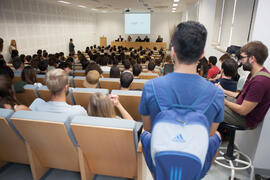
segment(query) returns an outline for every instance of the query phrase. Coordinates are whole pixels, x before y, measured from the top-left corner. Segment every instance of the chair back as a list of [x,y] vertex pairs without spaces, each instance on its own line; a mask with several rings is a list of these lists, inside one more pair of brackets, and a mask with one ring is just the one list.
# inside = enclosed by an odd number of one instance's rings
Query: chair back
[[[133,118],[134,120],[139,121],[141,118],[139,111],[138,113],[138,108],[139,106],[142,93],[142,91],[136,91],[128,90],[130,91],[124,90],[112,90],[111,94],[114,94],[119,96],[119,100],[120,102],[123,106]],[[130,103],[131,102],[133,103]]]
[[0,161],[11,162],[27,164],[29,163],[25,144],[24,145],[24,140],[17,130],[15,128],[10,119],[9,119],[14,112],[12,110],[0,108],[0,157]]
[[37,89],[38,87],[34,85],[32,85],[28,84],[24,86],[24,92],[20,93],[16,93],[16,97],[19,102],[20,103],[27,106],[30,106],[34,100],[38,97],[37,93]]
[[99,79],[100,85],[100,87],[104,89],[109,89],[110,93],[113,89],[119,90],[120,88],[120,79],[118,78],[101,78]]
[[87,116],[78,116],[72,119],[71,127],[77,140],[79,146],[91,172],[95,174],[99,174],[112,176],[129,178],[133,178],[137,176],[137,167],[136,152],[138,141],[138,132],[142,129],[142,124],[131,120],[126,120],[110,118],[93,117]]

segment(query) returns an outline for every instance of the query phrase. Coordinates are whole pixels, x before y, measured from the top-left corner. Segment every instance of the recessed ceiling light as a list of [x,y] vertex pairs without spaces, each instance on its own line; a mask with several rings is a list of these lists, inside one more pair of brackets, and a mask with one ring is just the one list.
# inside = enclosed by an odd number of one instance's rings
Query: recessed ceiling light
[[174,7],[178,6],[178,4],[173,4],[173,8]]
[[172,11],[172,13],[175,13],[177,11]]
[[78,7],[83,8],[87,8],[87,7],[82,5],[78,5]]
[[174,2],[179,2],[181,0],[174,0]]
[[175,9],[177,8],[172,8],[173,11],[177,10]]
[[102,11],[102,13],[107,13],[107,11]]
[[97,11],[97,9],[93,8],[91,10]]
[[70,2],[64,1],[58,1],[56,2],[67,4],[72,4]]

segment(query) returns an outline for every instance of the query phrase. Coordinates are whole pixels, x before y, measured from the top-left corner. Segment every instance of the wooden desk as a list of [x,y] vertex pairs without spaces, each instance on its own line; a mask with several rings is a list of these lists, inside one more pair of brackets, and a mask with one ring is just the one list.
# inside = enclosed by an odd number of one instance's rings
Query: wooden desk
[[129,48],[132,47],[136,49],[140,48],[141,45],[143,48],[144,49],[149,48],[153,50],[154,47],[157,47],[157,49],[163,48],[165,50],[167,47],[167,43],[165,42],[111,42],[111,46],[114,46],[114,44],[117,48],[117,46],[121,46]]

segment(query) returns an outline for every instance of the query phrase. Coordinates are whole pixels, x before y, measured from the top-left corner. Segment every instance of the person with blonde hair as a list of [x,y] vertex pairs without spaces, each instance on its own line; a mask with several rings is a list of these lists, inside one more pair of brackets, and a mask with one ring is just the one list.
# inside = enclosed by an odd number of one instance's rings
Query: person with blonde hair
[[66,103],[66,96],[68,95],[69,91],[69,79],[68,75],[64,70],[60,69],[54,69],[48,72],[47,72],[45,80],[51,95],[51,99],[47,102],[46,102],[42,99],[39,98],[35,99],[33,103],[31,104],[29,108],[33,111],[53,112],[56,113],[65,113],[71,116],[80,115],[87,115],[86,111],[82,106],[78,105],[70,105]]
[[134,120],[121,104],[119,101],[119,97],[116,95],[112,95],[108,96],[107,94],[101,93],[96,93],[90,96],[90,98],[88,108],[88,115],[91,116],[103,117],[112,118],[120,118],[116,115],[114,107],[116,107],[119,111],[120,112],[123,119]]

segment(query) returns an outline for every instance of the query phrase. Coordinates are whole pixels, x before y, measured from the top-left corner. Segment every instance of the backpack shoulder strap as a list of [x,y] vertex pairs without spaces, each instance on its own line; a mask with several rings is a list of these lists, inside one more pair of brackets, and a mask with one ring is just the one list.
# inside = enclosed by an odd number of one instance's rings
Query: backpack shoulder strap
[[260,71],[256,73],[250,78],[249,82],[250,81],[257,76],[263,76],[269,78],[270,78],[270,74],[266,72],[262,71]]

